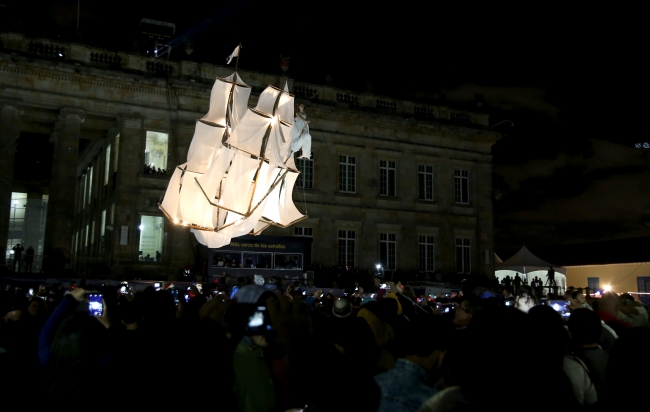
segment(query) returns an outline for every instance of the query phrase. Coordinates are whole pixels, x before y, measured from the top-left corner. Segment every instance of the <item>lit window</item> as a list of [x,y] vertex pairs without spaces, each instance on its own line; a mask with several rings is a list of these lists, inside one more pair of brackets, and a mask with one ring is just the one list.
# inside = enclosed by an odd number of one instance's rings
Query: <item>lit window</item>
[[419,271],[435,271],[434,244],[434,236],[419,236]]
[[104,209],[103,211],[102,209],[101,220],[101,227],[100,235],[102,238],[105,234],[106,222],[106,209]]
[[166,133],[147,131],[146,136],[145,159],[145,164],[157,170],[159,169],[164,170],[167,168],[168,151],[168,145],[169,135]]
[[421,200],[434,201],[433,192],[433,167],[425,165],[418,165],[418,198]]
[[396,234],[380,233],[380,261],[384,268],[388,270],[395,270],[396,266]]
[[455,203],[462,204],[469,204],[469,174],[467,170],[463,170],[455,169],[454,174]]
[[10,252],[15,245],[19,242],[26,250],[27,246],[22,245],[25,232],[25,220],[27,201],[27,193],[11,192],[11,201],[9,215],[9,227],[6,253],[4,258],[8,259],[11,256]]
[[164,222],[163,217],[142,215],[139,228],[140,230],[139,253],[139,260],[143,261],[160,262],[162,258],[162,251],[164,230]]
[[390,196],[392,197],[396,196],[396,162],[392,161],[380,160],[380,195],[385,196]]
[[105,168],[104,185],[107,185],[109,180],[110,167],[111,153],[111,145],[109,144],[106,149],[105,158]]
[[471,273],[470,256],[470,239],[466,238],[456,238],[456,261],[457,273],[462,274],[467,274]]
[[356,161],[355,157],[349,156],[340,156],[339,171],[339,191],[349,193],[356,193]]

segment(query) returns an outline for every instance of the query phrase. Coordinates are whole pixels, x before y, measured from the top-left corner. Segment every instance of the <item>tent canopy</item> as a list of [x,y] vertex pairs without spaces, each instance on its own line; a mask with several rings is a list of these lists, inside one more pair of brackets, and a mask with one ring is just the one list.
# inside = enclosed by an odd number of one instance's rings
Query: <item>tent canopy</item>
[[562,267],[554,265],[541,259],[528,250],[524,245],[520,250],[508,259],[495,265],[495,271],[506,270],[529,273],[535,271],[546,271],[552,266],[555,272],[566,276],[566,269]]

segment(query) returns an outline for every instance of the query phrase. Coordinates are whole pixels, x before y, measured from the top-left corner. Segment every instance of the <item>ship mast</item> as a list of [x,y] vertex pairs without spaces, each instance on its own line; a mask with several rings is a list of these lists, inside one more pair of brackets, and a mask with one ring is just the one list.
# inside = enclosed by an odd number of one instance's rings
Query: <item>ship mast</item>
[[229,95],[229,102],[227,107],[226,124],[226,130],[223,138],[222,139],[222,143],[226,143],[229,138],[229,129],[231,126],[231,122],[230,118],[232,114],[232,109],[234,93],[235,87],[236,87],[237,77],[238,64],[242,48],[240,43],[237,47],[238,50],[236,58],[236,62],[235,71],[233,75],[233,81]]

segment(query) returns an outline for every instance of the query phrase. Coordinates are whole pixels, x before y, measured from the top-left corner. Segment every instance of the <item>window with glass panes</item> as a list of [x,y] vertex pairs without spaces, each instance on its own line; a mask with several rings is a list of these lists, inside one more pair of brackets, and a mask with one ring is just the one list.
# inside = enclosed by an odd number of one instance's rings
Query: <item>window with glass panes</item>
[[340,266],[355,267],[355,231],[343,230],[339,230],[338,241],[338,262]]
[[297,236],[308,237],[312,237],[313,232],[313,228],[304,227],[300,227],[296,226],[294,229],[294,235]]
[[455,169],[454,174],[455,203],[462,204],[469,204],[469,173],[467,170]]
[[456,263],[457,273],[462,274],[467,274],[471,273],[470,256],[470,238],[455,238],[456,246]]
[[301,173],[298,176],[295,186],[299,188],[312,189],[314,184],[314,165],[312,159],[300,158],[295,159],[296,166]]
[[387,270],[395,270],[396,266],[396,235],[388,233],[380,233],[380,261],[383,267]]
[[385,196],[396,196],[396,162],[384,160],[380,160],[380,195]]
[[339,167],[339,192],[354,193],[356,192],[356,161],[355,157],[351,156],[340,156]]
[[589,277],[587,278],[588,282],[588,286],[591,290],[592,292],[600,287],[599,282],[599,277]]
[[164,231],[164,221],[163,217],[142,215],[139,230],[140,228],[139,251],[139,260],[144,261],[161,261]]
[[435,271],[434,244],[434,236],[419,236],[419,271]]
[[159,169],[163,170],[167,168],[169,135],[170,134],[152,131],[147,131],[146,134],[145,159],[145,164],[155,169]]
[[425,200],[430,201],[434,200],[433,195],[433,166],[423,165],[418,165],[418,198],[421,200]]
[[93,169],[92,165],[89,169],[88,188],[88,203],[90,206],[91,201],[93,180]]
[[111,150],[111,144],[109,144],[106,149],[105,156],[105,160],[104,181],[104,185],[107,185],[109,180],[110,170]]

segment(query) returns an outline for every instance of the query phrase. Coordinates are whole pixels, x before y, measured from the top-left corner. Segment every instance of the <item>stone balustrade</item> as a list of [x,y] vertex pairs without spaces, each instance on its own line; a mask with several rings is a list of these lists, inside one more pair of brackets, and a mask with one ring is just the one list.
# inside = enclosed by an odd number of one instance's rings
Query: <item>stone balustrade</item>
[[[34,56],[80,64],[79,65],[125,71],[166,78],[209,84],[216,77],[224,77],[231,74],[233,67],[186,61],[177,61],[143,56],[133,53],[115,52],[82,44],[60,42],[52,40],[29,38],[21,34],[11,33],[0,33],[0,38],[7,52],[29,58]],[[414,116],[421,119],[441,120],[472,127],[485,128],[489,127],[489,116],[485,114],[453,110],[444,106],[423,105],[408,101],[392,99],[370,93],[357,93],[330,86],[313,84],[302,82],[294,82],[290,79],[290,89],[300,98],[348,106],[352,108],[376,109],[410,117]],[[261,90],[269,84],[281,82],[279,77],[259,72],[240,70],[241,77],[255,89]]]

